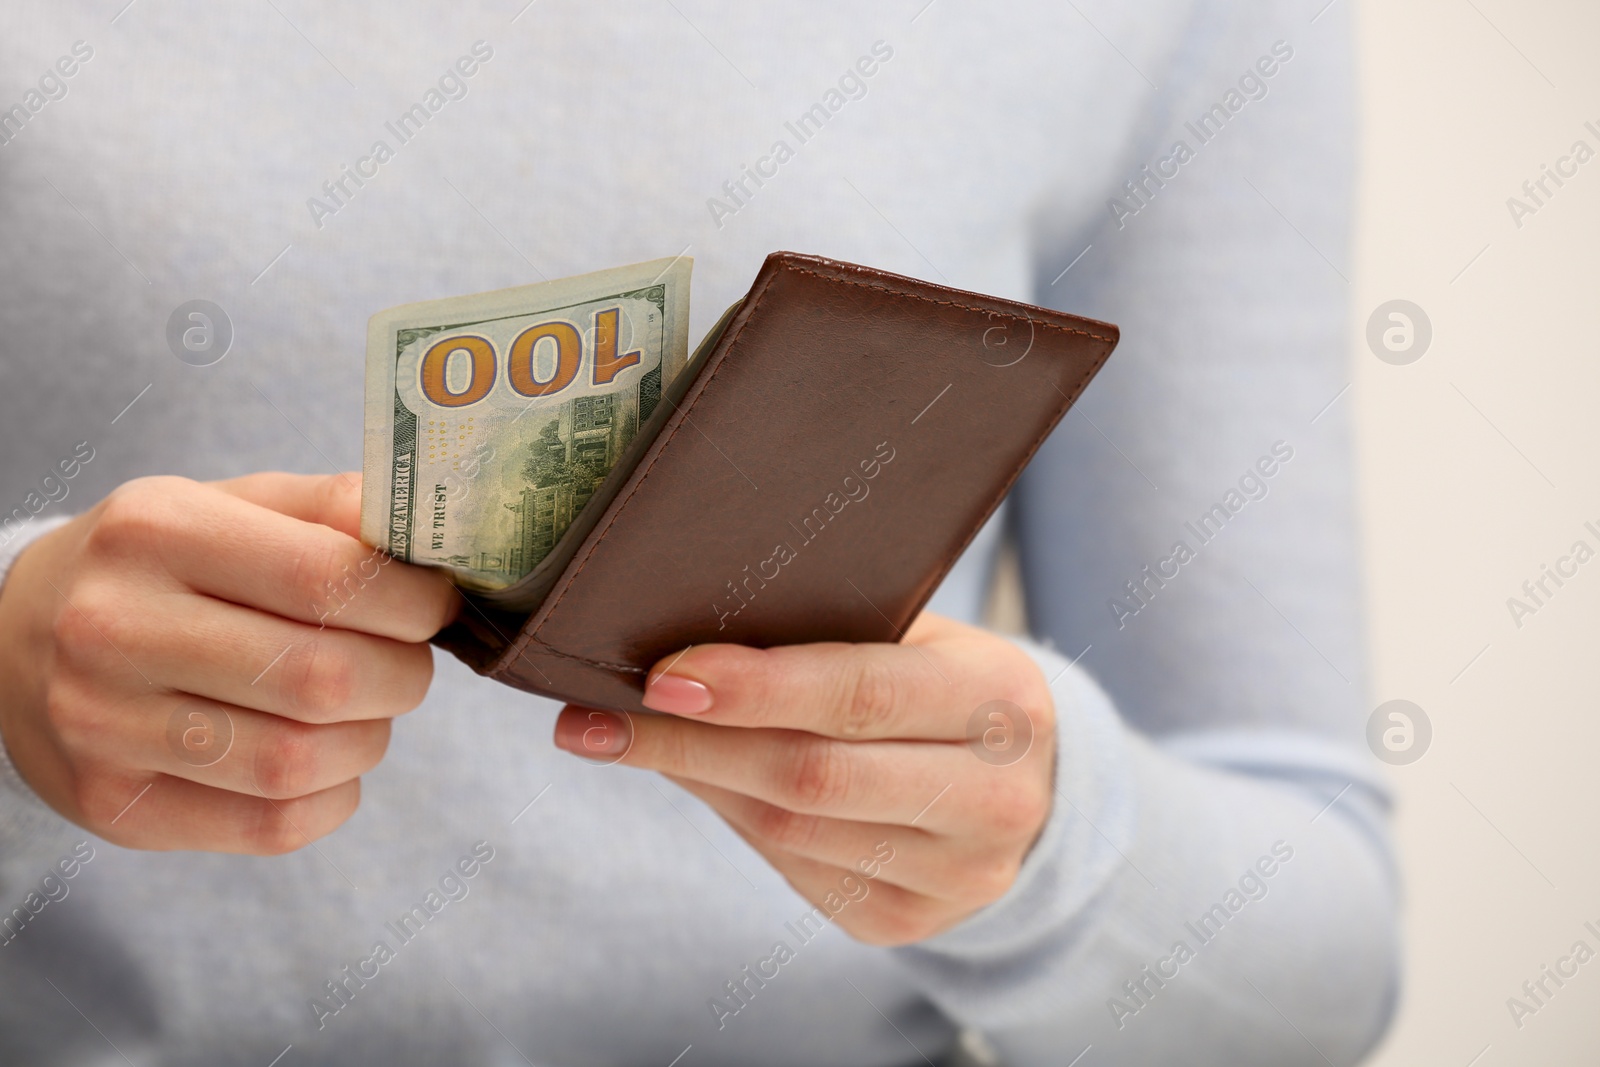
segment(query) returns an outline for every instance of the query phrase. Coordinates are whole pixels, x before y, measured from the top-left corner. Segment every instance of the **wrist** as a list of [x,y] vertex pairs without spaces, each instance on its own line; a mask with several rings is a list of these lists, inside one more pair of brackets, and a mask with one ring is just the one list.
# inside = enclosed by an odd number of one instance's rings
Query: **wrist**
[[894,951],[936,1000],[957,991],[974,1024],[995,1025],[1025,1009],[1016,990],[983,978],[1002,970],[1025,970],[1067,957],[1066,948],[1077,922],[1132,851],[1138,816],[1129,735],[1109,698],[1087,674],[1055,653],[1024,641],[1017,642],[1048,677],[1056,711],[1054,736],[1043,742],[1053,746],[1055,773],[1050,810],[1010,889],[1001,897],[935,937]]
[[65,823],[44,797],[50,791],[47,780],[60,776],[48,769],[60,759],[35,723],[43,710],[46,675],[53,657],[48,636],[49,605],[39,603],[44,596],[58,597],[45,579],[62,528],[73,522],[71,516],[59,516],[18,526],[0,527],[11,537],[0,536],[0,652],[0,840],[55,835]]
[[40,723],[47,710],[46,689],[54,653],[50,636],[54,605],[49,601],[61,599],[48,579],[71,517],[56,517],[33,522],[19,530],[11,541],[0,548],[0,750],[2,785],[43,805],[41,798],[54,793],[49,780],[62,776],[50,767],[61,762]]

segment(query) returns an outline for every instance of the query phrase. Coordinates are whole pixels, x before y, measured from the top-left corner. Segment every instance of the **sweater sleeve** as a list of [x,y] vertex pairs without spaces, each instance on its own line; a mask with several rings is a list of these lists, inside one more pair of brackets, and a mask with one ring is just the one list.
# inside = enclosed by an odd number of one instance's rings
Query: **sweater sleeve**
[[1051,678],[1060,722],[1055,808],[1009,894],[951,931],[894,953],[945,1014],[980,1033],[1009,1067],[1063,1066],[1091,1046],[1099,1064],[1308,1065],[1354,1063],[1382,1035],[1395,997],[1394,885],[1383,824],[1384,787],[1362,756],[1295,730],[1216,730],[1152,740],[1130,729],[1090,674],[1048,649],[1024,645]]
[[1042,301],[1119,323],[1124,341],[1095,384],[1030,466],[1010,503],[1039,663],[1057,696],[1059,754],[1054,812],[1010,893],[954,929],[896,955],[945,1013],[983,1033],[1007,1065],[1068,1064],[1092,1045],[1084,1064],[1352,1064],[1382,1035],[1397,985],[1396,886],[1385,821],[1389,796],[1363,736],[1367,710],[1346,365],[1347,241],[1354,129],[1347,4],[1278,24],[1250,4],[1202,5],[1124,168],[1140,195],[1127,188],[1040,258]]

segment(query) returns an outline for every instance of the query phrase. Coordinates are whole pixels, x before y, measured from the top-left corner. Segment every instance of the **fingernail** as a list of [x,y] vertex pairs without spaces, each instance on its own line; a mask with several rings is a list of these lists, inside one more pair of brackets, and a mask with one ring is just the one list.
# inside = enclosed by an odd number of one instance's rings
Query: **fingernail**
[[697,681],[669,673],[664,673],[655,676],[648,681],[642,703],[649,709],[666,713],[692,715],[704,713],[712,707],[713,697],[708,687]]
[[579,756],[592,759],[625,752],[631,743],[631,728],[625,717],[608,711],[568,708],[560,715],[555,728],[553,740],[557,747]]

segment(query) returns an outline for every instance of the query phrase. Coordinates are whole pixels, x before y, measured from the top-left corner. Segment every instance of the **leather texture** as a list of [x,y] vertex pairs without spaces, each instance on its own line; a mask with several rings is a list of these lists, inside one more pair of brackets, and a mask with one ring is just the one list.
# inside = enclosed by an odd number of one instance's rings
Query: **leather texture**
[[473,604],[435,640],[485,675],[529,691],[591,707],[638,712],[647,672],[656,661],[692,644],[735,643],[761,647],[821,641],[897,642],[1039,446],[1110,355],[1119,337],[1116,326],[818,257],[778,251],[768,257],[745,300],[695,374],[695,381],[539,607],[523,616]]

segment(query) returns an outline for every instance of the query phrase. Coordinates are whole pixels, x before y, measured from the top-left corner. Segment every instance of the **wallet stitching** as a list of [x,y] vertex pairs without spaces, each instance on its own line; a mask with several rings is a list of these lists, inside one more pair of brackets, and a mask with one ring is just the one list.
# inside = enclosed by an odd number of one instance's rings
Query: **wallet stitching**
[[604,668],[634,674],[646,674],[648,669],[625,664],[618,664],[600,661],[565,652],[543,641],[536,636],[530,634],[528,641],[523,646],[525,651],[527,644],[538,644],[546,653],[560,658],[577,661],[586,665]]
[[950,300],[943,300],[912,292],[882,286],[844,276],[798,267],[790,267],[791,272],[804,274],[839,283],[873,290],[900,298],[906,298],[933,304],[1008,318],[1013,321],[1024,321],[1050,329],[1107,342],[1113,340],[1105,335],[1044,320],[1036,320],[1026,314],[1021,317],[997,310]]
[[[870,289],[900,298],[908,298],[931,304],[1008,318],[1107,343],[1114,343],[1112,338],[1098,333],[998,311],[956,301],[944,300],[798,266],[785,266],[785,270],[851,286]],[[589,562],[610,528],[627,508],[632,498],[643,486],[650,472],[688,420],[686,410],[685,415],[640,474],[638,481],[594,540],[594,544],[550,607],[546,616],[553,615]],[[634,674],[646,674],[646,668],[600,661],[563,651],[537,637],[534,629],[521,634],[509,652],[511,661],[519,658],[530,643],[536,643],[549,654],[599,668]],[[770,277],[737,330],[727,341],[729,347],[735,344],[772,288]],[[1108,349],[1073,387],[1068,399],[1069,407],[1109,355]],[[721,359],[700,388],[702,397],[727,361]],[[1030,458],[1054,428],[1054,424],[1036,438],[1028,453]],[[1012,471],[1005,482],[1007,491],[1026,464],[1026,460]]]

